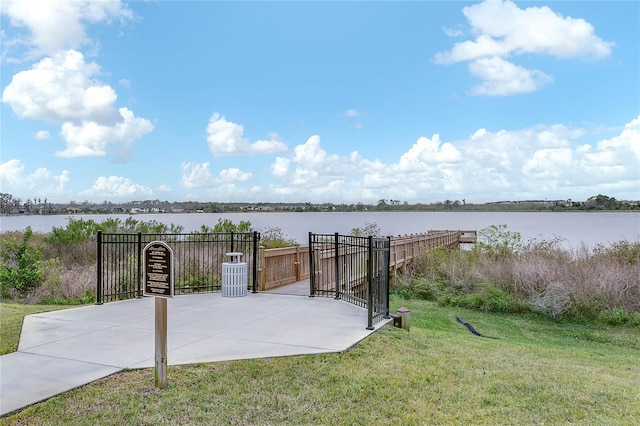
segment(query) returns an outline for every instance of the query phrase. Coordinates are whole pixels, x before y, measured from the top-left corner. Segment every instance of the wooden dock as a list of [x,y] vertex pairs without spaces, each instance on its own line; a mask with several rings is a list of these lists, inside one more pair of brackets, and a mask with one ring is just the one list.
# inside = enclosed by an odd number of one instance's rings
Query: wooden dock
[[[295,246],[285,248],[271,249],[259,248],[258,281],[258,287],[260,291],[265,291],[289,284],[308,279],[310,275],[309,260],[309,246]],[[432,230],[424,233],[390,237],[391,246],[390,251],[390,272],[392,276],[411,262],[427,249],[443,246],[451,248],[455,248],[463,244],[472,244],[476,242],[476,231],[446,230]]]

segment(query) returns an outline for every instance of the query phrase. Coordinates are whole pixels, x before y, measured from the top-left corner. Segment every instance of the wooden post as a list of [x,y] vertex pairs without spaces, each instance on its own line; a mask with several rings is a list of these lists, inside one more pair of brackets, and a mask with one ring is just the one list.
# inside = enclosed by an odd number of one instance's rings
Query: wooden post
[[300,246],[296,244],[296,250],[294,264],[294,272],[296,282],[301,280],[300,265],[300,260],[299,256]]
[[259,287],[260,291],[264,291],[268,289],[266,289],[266,282],[265,259],[265,247],[261,245],[258,249],[258,266],[259,264],[258,273],[258,279]]
[[155,297],[155,386],[161,389],[165,389],[167,382],[167,299],[163,297]]
[[402,308],[398,308],[397,313],[401,316],[402,328],[408,331],[410,330],[410,310],[404,307],[400,307]]

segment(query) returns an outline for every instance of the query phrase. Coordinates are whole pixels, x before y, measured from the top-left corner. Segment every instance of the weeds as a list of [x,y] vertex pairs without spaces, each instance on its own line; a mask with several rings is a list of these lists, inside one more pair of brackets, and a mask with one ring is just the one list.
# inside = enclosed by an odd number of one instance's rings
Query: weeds
[[611,324],[638,324],[640,315],[640,242],[632,243],[624,241],[605,246],[601,245],[590,251],[584,248],[573,252],[560,248],[560,240],[523,242],[518,233],[507,231],[505,225],[490,227],[479,232],[481,239],[473,251],[451,250],[440,248],[424,252],[416,262],[393,282],[393,292],[404,298],[417,297],[438,302],[441,306],[457,306],[493,312],[539,312],[551,318],[564,316],[602,321]]

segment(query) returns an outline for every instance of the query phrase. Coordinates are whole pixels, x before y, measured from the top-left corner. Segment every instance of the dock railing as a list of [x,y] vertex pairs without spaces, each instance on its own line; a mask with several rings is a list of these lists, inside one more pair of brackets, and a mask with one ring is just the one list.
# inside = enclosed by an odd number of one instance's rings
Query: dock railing
[[[310,275],[309,256],[309,246],[305,245],[285,248],[267,249],[259,246],[257,279],[260,292],[288,284],[307,279]],[[389,267],[391,276],[403,268],[419,255],[424,250],[441,246],[455,248],[462,244],[476,243],[476,231],[446,230],[432,230],[424,233],[390,237],[391,242]]]
[[258,250],[258,257],[259,261],[258,272],[258,282],[259,290],[263,291],[309,278],[309,265],[308,246],[297,246],[282,248],[266,249],[261,245]]

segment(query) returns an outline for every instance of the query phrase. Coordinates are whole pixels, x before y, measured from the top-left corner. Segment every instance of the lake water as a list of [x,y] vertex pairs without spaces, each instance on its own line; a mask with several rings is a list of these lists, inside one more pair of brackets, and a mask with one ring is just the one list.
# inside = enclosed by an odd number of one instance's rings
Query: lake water
[[[181,225],[186,233],[197,230],[203,225],[214,226],[220,217],[235,222],[250,221],[254,230],[263,231],[268,227],[279,227],[287,237],[303,244],[308,243],[308,232],[349,234],[354,227],[363,228],[367,222],[377,224],[383,235],[399,235],[424,232],[430,230],[478,230],[493,225],[507,225],[507,230],[520,232],[524,240],[539,238],[548,240],[561,236],[566,247],[577,247],[584,243],[591,247],[597,244],[607,244],[623,240],[633,242],[640,241],[640,212],[564,212],[560,213],[548,212],[342,212],[320,213],[238,213],[212,214],[208,213],[174,214],[136,214],[135,219],[142,221],[156,220],[163,223]],[[0,231],[22,230],[30,225],[35,232],[48,232],[54,227],[65,227],[69,216],[59,215],[49,216],[22,215],[0,217]],[[73,215],[74,218],[90,219],[99,222],[108,217],[117,217],[124,221],[129,215]]]

